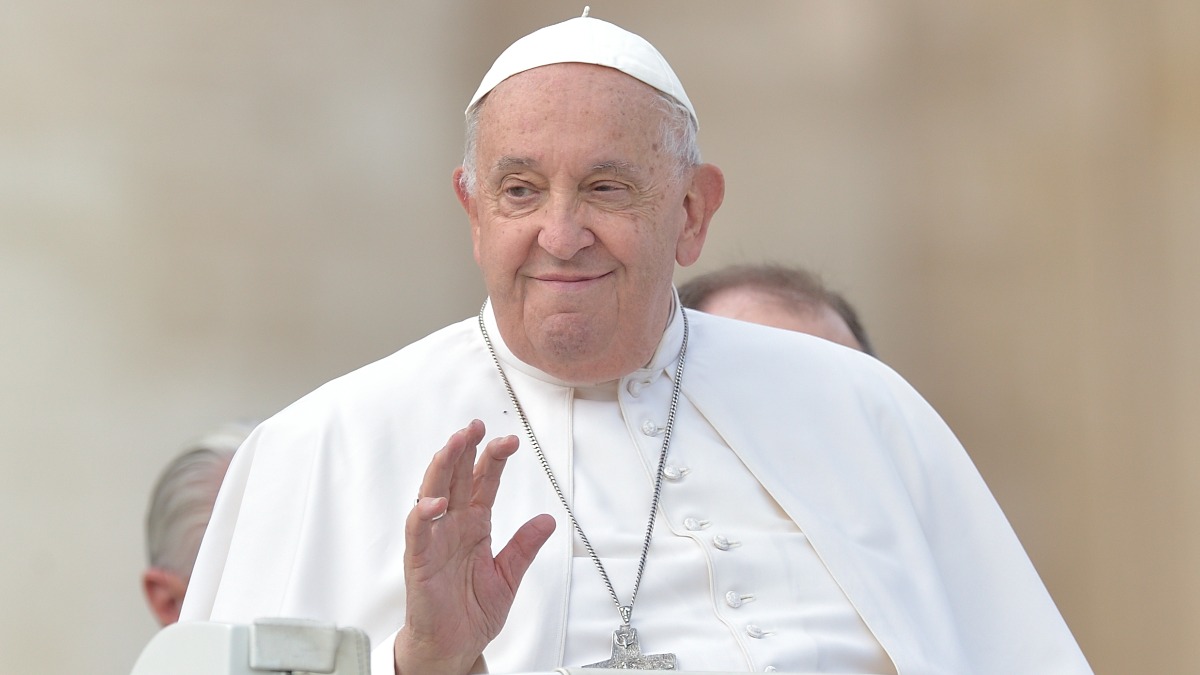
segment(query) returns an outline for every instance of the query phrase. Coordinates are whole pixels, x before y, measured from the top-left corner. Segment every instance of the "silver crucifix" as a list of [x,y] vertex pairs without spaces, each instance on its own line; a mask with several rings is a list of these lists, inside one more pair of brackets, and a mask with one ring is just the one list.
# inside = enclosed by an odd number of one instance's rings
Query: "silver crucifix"
[[642,670],[676,670],[677,666],[676,655],[668,653],[664,654],[642,655],[636,630],[627,625],[623,625],[614,632],[613,636],[612,657],[607,660],[583,666],[583,668],[596,668]]

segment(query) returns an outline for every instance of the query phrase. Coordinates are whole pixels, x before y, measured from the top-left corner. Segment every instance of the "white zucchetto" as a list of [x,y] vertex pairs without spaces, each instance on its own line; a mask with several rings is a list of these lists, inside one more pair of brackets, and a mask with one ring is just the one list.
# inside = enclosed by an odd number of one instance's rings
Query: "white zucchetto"
[[613,68],[639,80],[679,101],[690,113],[693,121],[697,121],[696,113],[678,78],[662,54],[644,38],[610,23],[587,16],[586,10],[583,16],[542,28],[516,41],[499,56],[485,76],[466,109],[468,113],[489,92],[509,77],[534,68],[559,63],[587,63]]

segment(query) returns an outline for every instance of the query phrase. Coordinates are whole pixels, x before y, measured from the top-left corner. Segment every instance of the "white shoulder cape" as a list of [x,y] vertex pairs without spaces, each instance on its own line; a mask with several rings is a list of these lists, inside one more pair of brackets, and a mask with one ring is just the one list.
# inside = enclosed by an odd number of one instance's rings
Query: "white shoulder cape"
[[[875,359],[815,338],[689,312],[692,330],[683,392],[801,529],[901,674],[1091,673],[1088,665],[1009,525],[965,452],[937,414],[899,376]],[[473,417],[485,421],[489,437],[521,433],[474,317],[439,331],[386,358],[324,385],[260,426],[238,452],[226,478],[196,565],[183,611],[183,619],[246,622],[266,615],[312,618],[363,628],[386,664],[390,638],[404,621],[403,527],[430,456]],[[534,562],[518,594],[509,623],[485,653],[490,661],[529,670],[553,670],[562,645],[571,528],[560,526]],[[562,510],[532,454],[523,448],[509,461],[494,514],[494,540],[499,547],[530,516]],[[554,412],[559,400],[522,400],[533,418]]]

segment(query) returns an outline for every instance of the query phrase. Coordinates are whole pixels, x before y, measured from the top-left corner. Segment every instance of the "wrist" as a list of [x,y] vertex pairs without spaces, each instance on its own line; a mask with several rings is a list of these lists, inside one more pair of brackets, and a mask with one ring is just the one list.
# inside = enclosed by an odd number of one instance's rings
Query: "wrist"
[[393,645],[394,675],[475,675],[488,673],[486,663],[481,653],[472,654],[454,653],[422,640],[412,637],[403,627],[396,635]]

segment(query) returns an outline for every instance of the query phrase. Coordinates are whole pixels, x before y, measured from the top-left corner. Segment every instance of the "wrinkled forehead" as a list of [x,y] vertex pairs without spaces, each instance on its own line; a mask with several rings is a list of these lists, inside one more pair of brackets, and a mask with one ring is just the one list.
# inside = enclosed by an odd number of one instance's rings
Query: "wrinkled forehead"
[[544,66],[515,75],[501,83],[478,104],[472,113],[478,150],[507,152],[532,145],[559,152],[584,146],[607,147],[615,154],[617,150],[659,153],[664,150],[663,135],[673,110],[661,93],[639,81],[612,69],[588,64],[567,63]]
[[541,66],[513,75],[500,83],[474,106],[482,115],[498,114],[515,109],[526,108],[544,115],[554,114],[583,117],[626,119],[644,114],[648,111],[663,111],[667,98],[659,91],[617,70],[602,66],[578,63],[560,63]]
[[660,93],[641,82],[609,68],[585,64],[568,63],[544,66],[515,75],[498,85],[475,109],[474,158],[487,173],[505,164],[527,164],[532,168],[547,168],[543,163],[552,158],[569,161],[577,169],[605,165],[614,170],[632,175],[641,175],[663,164],[664,151],[663,136],[669,108]]
[[520,39],[503,52],[488,71],[466,109],[468,114],[491,92],[508,79],[531,70],[555,64],[590,64],[615,70],[673,98],[686,108],[693,121],[697,120],[695,111],[676,74],[658,50],[642,37],[609,23],[585,15],[543,28]]

